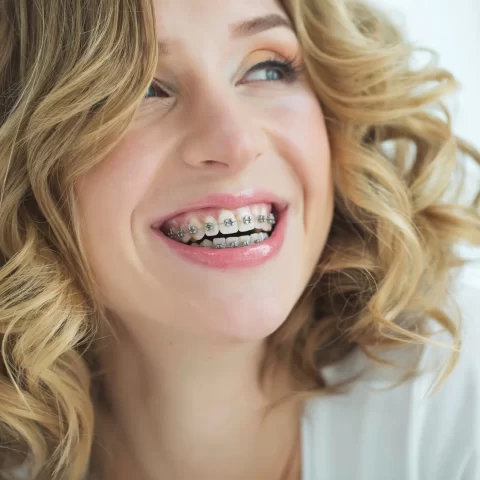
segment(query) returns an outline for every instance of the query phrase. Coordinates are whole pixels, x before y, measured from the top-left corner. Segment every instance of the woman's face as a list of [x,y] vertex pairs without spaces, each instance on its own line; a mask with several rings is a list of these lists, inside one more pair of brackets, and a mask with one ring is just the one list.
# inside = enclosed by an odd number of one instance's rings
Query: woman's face
[[282,324],[303,291],[321,254],[332,219],[333,203],[329,146],[321,108],[303,70],[300,46],[282,7],[274,0],[155,0],[160,51],[155,79],[125,137],[101,164],[77,181],[76,190],[83,223],[82,240],[103,296],[102,302],[133,331],[153,323],[222,341],[256,340],[269,335]]

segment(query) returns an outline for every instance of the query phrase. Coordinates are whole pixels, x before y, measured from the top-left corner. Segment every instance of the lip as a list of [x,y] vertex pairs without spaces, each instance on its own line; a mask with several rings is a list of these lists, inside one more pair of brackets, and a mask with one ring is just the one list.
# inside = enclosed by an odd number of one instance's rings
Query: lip
[[165,235],[158,229],[152,229],[153,233],[169,247],[174,251],[185,259],[194,263],[212,268],[223,269],[231,269],[253,267],[260,266],[276,256],[280,251],[284,242],[286,229],[288,221],[288,208],[277,215],[277,222],[272,234],[268,239],[258,244],[254,244],[247,247],[243,247],[227,249],[213,249],[189,246],[171,239]]
[[191,212],[207,208],[221,208],[229,210],[235,210],[250,205],[260,203],[265,203],[272,204],[276,213],[280,214],[288,207],[288,202],[273,194],[266,192],[254,192],[250,190],[241,193],[237,195],[225,194],[210,194],[198,201],[187,204],[181,208],[164,216],[154,221],[151,228],[158,229],[167,221],[175,217],[184,213]]
[[[288,221],[288,204],[267,194],[237,196],[223,195],[212,195],[205,198],[199,203],[192,204],[156,222],[152,227],[152,232],[167,246],[184,259],[193,263],[215,269],[231,269],[255,267],[262,265],[275,257],[280,251],[283,245]],[[268,239],[258,244],[254,244],[249,246],[229,249],[212,249],[189,246],[171,239],[160,231],[159,227],[170,218],[194,209],[223,207],[230,209],[236,209],[253,203],[272,203],[276,211],[276,224],[272,234]]]

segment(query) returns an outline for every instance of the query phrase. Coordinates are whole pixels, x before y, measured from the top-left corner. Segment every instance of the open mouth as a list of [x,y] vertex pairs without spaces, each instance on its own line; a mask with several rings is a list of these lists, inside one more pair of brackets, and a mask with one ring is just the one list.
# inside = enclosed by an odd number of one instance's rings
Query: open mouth
[[204,209],[194,212],[188,212],[168,220],[158,227],[159,232],[171,239],[188,246],[212,249],[240,248],[264,242],[273,234],[279,213],[272,204],[261,203],[243,207],[235,210],[219,209]]

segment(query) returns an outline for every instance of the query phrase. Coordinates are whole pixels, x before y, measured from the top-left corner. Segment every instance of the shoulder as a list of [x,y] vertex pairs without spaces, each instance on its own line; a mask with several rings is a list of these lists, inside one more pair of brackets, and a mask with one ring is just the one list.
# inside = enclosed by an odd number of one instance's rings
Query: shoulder
[[305,479],[330,478],[337,480],[357,478],[404,480],[417,479],[434,480],[472,480],[480,478],[480,355],[478,347],[480,343],[480,268],[477,268],[478,277],[460,275],[453,284],[452,293],[462,318],[463,330],[463,343],[457,366],[437,391],[432,390],[448,358],[448,351],[443,348],[429,345],[421,353],[420,368],[425,373],[398,386],[393,386],[391,369],[373,366],[357,351],[347,364],[327,374],[340,378],[366,366],[365,373],[346,394],[330,397],[317,397],[307,403],[302,423],[305,469],[309,474]]

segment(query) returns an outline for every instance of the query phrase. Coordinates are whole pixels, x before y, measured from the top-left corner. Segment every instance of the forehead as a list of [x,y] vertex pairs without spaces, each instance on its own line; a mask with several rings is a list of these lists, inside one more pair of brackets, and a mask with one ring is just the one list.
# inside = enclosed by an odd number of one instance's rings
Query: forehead
[[230,25],[245,20],[274,13],[287,17],[280,0],[154,0],[158,36],[162,39],[171,39],[196,36],[199,42],[204,38],[220,35],[228,35]]

